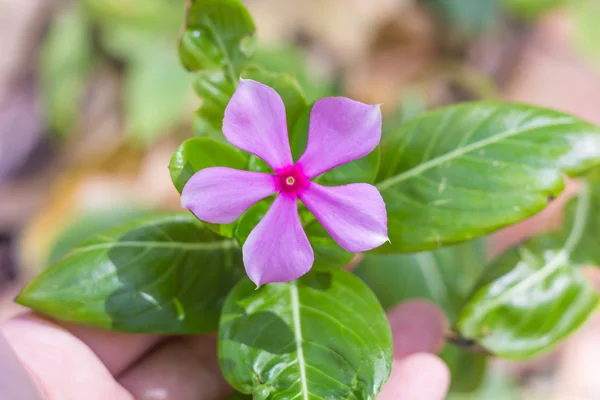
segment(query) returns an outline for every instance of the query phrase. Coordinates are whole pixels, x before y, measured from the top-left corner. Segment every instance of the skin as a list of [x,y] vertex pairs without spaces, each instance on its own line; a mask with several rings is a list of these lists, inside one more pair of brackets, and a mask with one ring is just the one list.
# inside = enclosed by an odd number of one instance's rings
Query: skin
[[[232,391],[219,372],[216,353],[216,340],[214,335],[181,337],[164,337],[153,335],[130,335],[48,320],[36,314],[26,313],[0,324],[0,398],[64,400],[74,399],[155,400],[210,400],[225,399]],[[394,360],[391,376],[378,398],[382,400],[444,400],[449,383],[449,372],[445,364],[434,354],[442,344],[446,325],[443,314],[438,308],[428,302],[417,300],[399,305],[388,314],[394,337]]]

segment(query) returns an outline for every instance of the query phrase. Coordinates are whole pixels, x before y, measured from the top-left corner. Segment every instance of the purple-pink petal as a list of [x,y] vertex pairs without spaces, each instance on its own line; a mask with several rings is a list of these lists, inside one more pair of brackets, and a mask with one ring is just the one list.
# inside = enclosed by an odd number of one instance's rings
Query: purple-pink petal
[[347,251],[355,253],[370,250],[379,246],[388,241],[386,208],[382,197],[374,186],[363,183],[352,184],[334,187],[326,187],[312,182],[308,188],[299,194],[301,200],[338,244]]
[[183,189],[181,198],[182,206],[192,211],[200,220],[212,223],[231,223],[241,216],[248,208],[258,201],[275,193],[277,189],[275,176],[263,173],[244,171],[223,167],[211,167],[199,171],[191,177]]
[[270,87],[255,81],[241,79],[237,89],[226,108],[223,121],[223,133],[227,140],[236,147],[260,157],[275,170],[291,166],[293,162],[287,131],[285,106],[279,94]]
[[309,271],[314,261],[314,253],[300,222],[296,197],[292,195],[282,193],[278,195],[264,217],[252,231],[243,246],[243,259],[246,271],[250,279],[258,286],[266,283],[291,281],[300,277]]
[[381,137],[382,119],[379,105],[369,105],[346,98],[337,97],[319,99],[312,108],[310,120],[307,147],[304,153],[298,161],[307,177],[312,178],[336,167],[366,156],[379,144]]

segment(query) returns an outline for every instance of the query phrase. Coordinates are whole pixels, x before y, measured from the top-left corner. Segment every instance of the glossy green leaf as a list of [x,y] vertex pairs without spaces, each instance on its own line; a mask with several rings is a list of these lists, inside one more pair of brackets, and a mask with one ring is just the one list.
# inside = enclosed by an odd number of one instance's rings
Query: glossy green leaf
[[61,12],[51,27],[41,50],[40,65],[40,75],[45,108],[46,118],[50,126],[60,134],[66,134],[75,128],[82,98],[86,87],[86,80],[91,71],[92,51],[92,40],[91,33],[88,28],[88,19],[81,6],[76,5],[66,8]]
[[[487,272],[462,312],[457,327],[463,337],[476,341],[490,352],[510,359],[525,359],[550,350],[560,341],[569,335],[583,323],[598,304],[598,297],[594,288],[577,268],[577,258],[581,258],[585,248],[580,248],[580,241],[598,230],[598,217],[591,218],[592,213],[597,214],[600,209],[593,210],[591,206],[600,200],[592,201],[593,192],[584,186],[576,201],[576,207],[564,229],[570,232],[564,241],[556,240],[566,236],[561,232],[551,235],[551,240],[534,239],[510,250],[490,265]],[[597,244],[588,242],[592,247],[588,248],[593,259],[597,252]],[[597,258],[595,264],[600,264]]]
[[124,107],[128,133],[133,140],[142,143],[151,143],[183,120],[185,113],[185,105],[190,93],[190,85],[192,76],[181,68],[175,54],[166,49],[155,49],[155,52],[150,52],[143,58],[130,65],[126,73],[124,90],[125,102]]
[[377,184],[386,202],[391,243],[378,248],[377,252],[403,252],[424,250],[475,238],[524,219],[542,210],[550,200],[562,192],[564,185],[563,174],[577,176],[600,163],[600,128],[566,114],[532,106],[495,102],[459,104],[427,113],[408,121],[396,132],[388,137],[382,146],[382,159]]
[[484,270],[485,264],[485,250],[484,243],[480,240],[465,243],[432,251],[410,254],[384,254],[366,253],[361,262],[354,272],[374,291],[384,308],[388,309],[400,302],[415,298],[423,298],[433,301],[445,311],[451,323],[455,321],[462,306]]
[[152,211],[132,206],[122,206],[118,208],[97,210],[76,216],[73,223],[66,227],[59,235],[50,252],[48,263],[50,265],[58,261],[63,257],[71,250],[85,241],[102,232],[118,226],[141,218],[150,215]]
[[179,50],[181,61],[186,68],[191,71],[211,70],[216,71],[223,71],[230,82],[236,84],[239,79],[241,71],[249,56],[249,50],[248,41],[254,33],[255,29],[254,23],[248,11],[240,0],[203,0],[193,2],[187,13],[186,27],[181,40]]
[[194,88],[196,93],[201,99],[201,105],[196,114],[194,130],[194,134],[201,137],[206,136],[224,142],[226,141],[222,133],[222,124],[225,109],[234,93],[238,83],[228,80],[225,72],[217,70],[198,71],[195,79]]
[[114,229],[83,243],[28,284],[16,300],[21,304],[58,319],[119,331],[170,334],[197,334],[214,331],[217,326],[221,307],[228,292],[243,275],[241,252],[234,241],[217,236],[189,213],[155,216]]
[[229,145],[221,143],[209,138],[192,138],[183,142],[173,155],[170,162],[169,167],[171,178],[177,190],[181,193],[188,180],[197,172],[205,168],[219,166],[242,170],[246,169],[248,158],[246,154]]
[[255,399],[373,399],[389,376],[392,358],[392,338],[386,317],[376,298],[360,280],[347,272],[336,271],[327,273],[311,273],[297,281],[266,285],[258,289],[248,280],[243,280],[233,289],[224,306],[219,329],[219,359],[225,378],[237,391],[253,394]]

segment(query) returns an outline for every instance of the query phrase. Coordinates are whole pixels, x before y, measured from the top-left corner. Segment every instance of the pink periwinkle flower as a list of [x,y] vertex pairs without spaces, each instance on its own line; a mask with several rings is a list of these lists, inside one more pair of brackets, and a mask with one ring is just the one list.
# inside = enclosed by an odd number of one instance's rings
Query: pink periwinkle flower
[[243,246],[243,260],[246,271],[251,280],[259,286],[266,283],[291,281],[310,271],[314,261],[314,253],[299,219],[297,199],[303,202],[332,237],[345,250],[355,253],[376,248],[388,240],[385,203],[377,189],[370,184],[359,183],[333,187],[323,186],[309,180],[331,169],[366,156],[380,143],[382,118],[379,106],[365,104],[342,97],[323,98],[315,103],[311,112],[307,147],[300,159],[294,164],[288,137],[284,103],[275,90],[256,81],[242,79],[225,111],[223,126],[223,134],[231,144],[260,158],[270,165],[275,174],[244,171],[223,167],[206,168],[196,173],[183,188],[182,205],[190,210],[201,220],[218,224],[232,223],[255,203],[273,194],[278,193],[265,216],[252,231]]

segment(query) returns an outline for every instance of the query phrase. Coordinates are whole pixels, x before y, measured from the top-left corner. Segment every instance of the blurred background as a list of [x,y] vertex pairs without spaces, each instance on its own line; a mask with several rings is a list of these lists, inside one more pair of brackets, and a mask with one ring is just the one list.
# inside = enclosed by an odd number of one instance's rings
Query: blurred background
[[[171,182],[167,165],[172,154],[182,140],[194,133],[194,113],[201,101],[194,95],[191,77],[180,67],[177,55],[177,40],[184,14],[184,0],[0,0],[0,249],[0,321],[20,311],[11,301],[23,283],[83,240],[97,232],[157,209],[179,209],[179,197]],[[467,100],[500,99],[532,103],[560,109],[600,124],[600,0],[246,0],[258,27],[259,47],[255,61],[272,71],[296,73],[310,100],[339,93],[369,103],[383,103],[385,132],[429,108]],[[495,362],[476,393],[452,393],[452,400],[485,399],[600,399],[600,384],[595,373],[600,365],[600,321],[592,321],[554,354],[527,364]],[[544,229],[552,210],[508,232],[501,232],[494,241],[496,251],[535,229]]]

